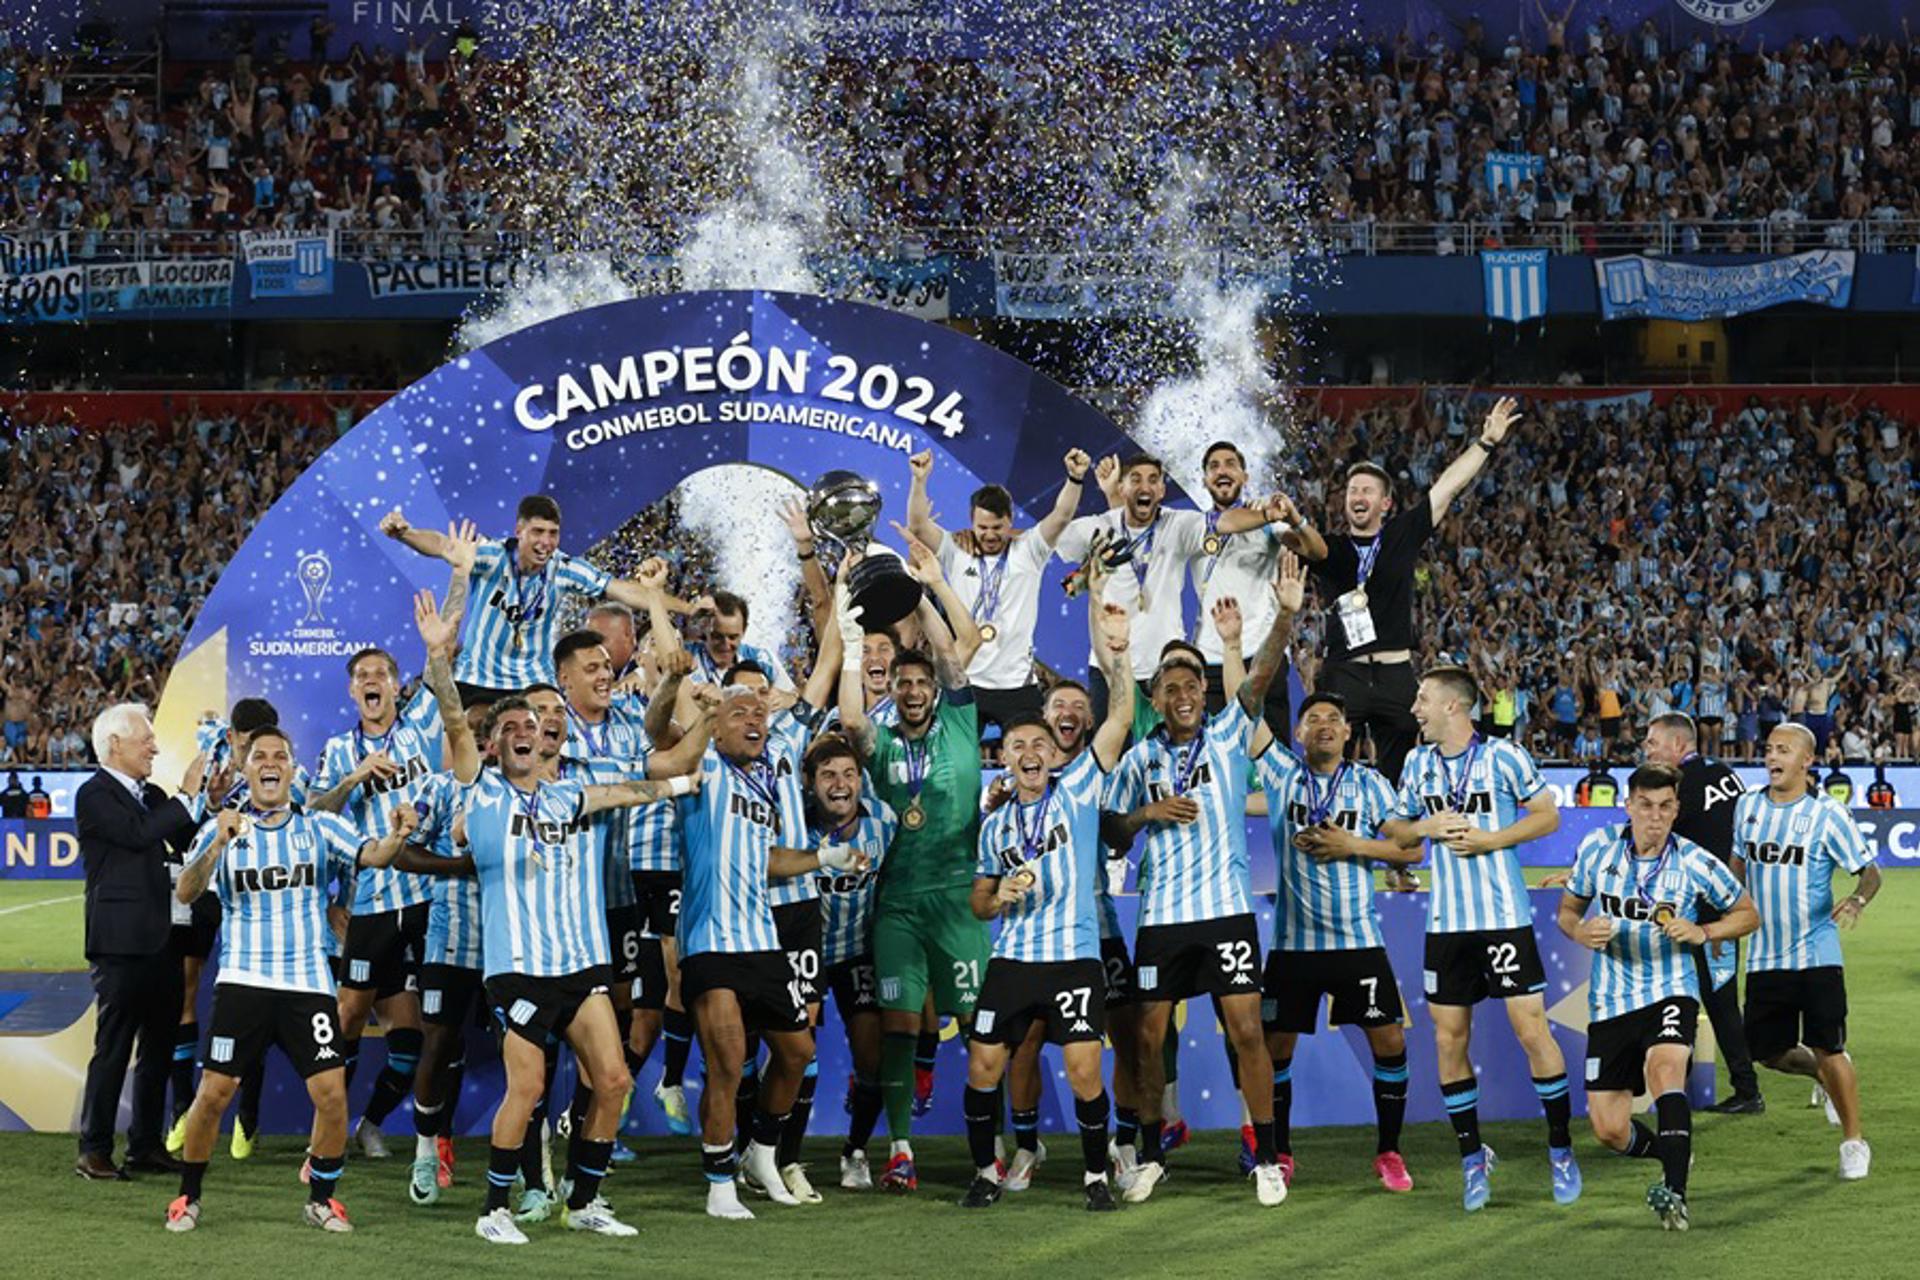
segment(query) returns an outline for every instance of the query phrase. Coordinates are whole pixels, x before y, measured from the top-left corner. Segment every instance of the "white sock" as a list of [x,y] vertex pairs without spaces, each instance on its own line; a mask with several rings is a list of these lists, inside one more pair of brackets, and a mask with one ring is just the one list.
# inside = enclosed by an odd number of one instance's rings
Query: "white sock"
[[1105,1173],[1093,1173],[1083,1171],[1083,1185],[1091,1186],[1097,1183],[1104,1183],[1108,1180]]
[[890,1145],[890,1156],[907,1155],[910,1159],[913,1153],[910,1143],[906,1140],[893,1140]]
[[436,1141],[433,1137],[423,1135],[416,1138],[416,1159],[424,1159],[430,1157],[437,1157]]

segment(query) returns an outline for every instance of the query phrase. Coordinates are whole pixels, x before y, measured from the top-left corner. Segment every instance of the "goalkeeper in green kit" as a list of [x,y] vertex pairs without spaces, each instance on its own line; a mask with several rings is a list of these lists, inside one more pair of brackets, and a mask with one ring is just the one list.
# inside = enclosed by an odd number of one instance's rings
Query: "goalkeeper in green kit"
[[[893,1148],[880,1186],[899,1193],[918,1189],[911,1144],[915,1054],[923,1009],[930,991],[937,1011],[970,1023],[990,952],[988,928],[971,911],[982,789],[977,714],[964,660],[957,652],[952,632],[931,603],[923,599],[918,616],[930,653],[902,650],[890,668],[891,693],[898,716],[897,726],[876,726],[865,713],[861,686],[862,630],[858,608],[847,603],[843,584],[837,617],[845,645],[839,703],[843,728],[859,750],[873,787],[899,817],[899,828],[882,866],[873,924],[873,949],[883,1032],[880,1078]],[[950,592],[936,571],[928,574],[915,547],[915,571],[943,601]],[[957,598],[949,604],[949,615],[971,624]]]

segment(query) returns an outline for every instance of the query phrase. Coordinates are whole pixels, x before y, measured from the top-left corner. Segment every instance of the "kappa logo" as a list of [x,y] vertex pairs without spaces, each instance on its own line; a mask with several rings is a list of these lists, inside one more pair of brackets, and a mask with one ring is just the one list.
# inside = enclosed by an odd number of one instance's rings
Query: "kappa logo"
[[1373,1019],[1383,1019],[1384,1015],[1383,1010],[1376,1006],[1370,1005],[1362,1017]]
[[337,1060],[339,1055],[329,1046],[320,1046],[314,1056],[316,1062]]
[[234,1051],[234,1041],[231,1037],[217,1036],[212,1038],[209,1045],[208,1056],[210,1060],[218,1062],[227,1062],[232,1059]]
[[1237,972],[1233,980],[1233,985],[1249,986],[1253,985],[1252,980],[1248,974],[1244,972]]
[[1084,1019],[1076,1019],[1069,1029],[1069,1033],[1078,1033],[1091,1034],[1092,1029],[1089,1023]]

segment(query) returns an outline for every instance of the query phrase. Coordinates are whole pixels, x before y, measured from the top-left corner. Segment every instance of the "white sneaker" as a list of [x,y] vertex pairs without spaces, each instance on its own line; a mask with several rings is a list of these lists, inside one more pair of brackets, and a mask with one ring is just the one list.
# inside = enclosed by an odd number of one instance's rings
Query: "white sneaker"
[[783,1167],[780,1171],[780,1176],[787,1190],[802,1204],[818,1204],[823,1202],[823,1198],[813,1187],[805,1172],[804,1166],[796,1162]]
[[1860,1180],[1868,1177],[1872,1151],[1864,1138],[1844,1141],[1840,1146],[1839,1177],[1844,1180]]
[[1165,1165],[1159,1161],[1141,1163],[1136,1166],[1131,1182],[1123,1189],[1122,1198],[1126,1203],[1141,1203],[1147,1200],[1155,1187],[1165,1176]]
[[873,1185],[869,1161],[864,1151],[856,1151],[852,1156],[843,1155],[840,1159],[841,1180],[840,1184],[843,1189],[863,1191],[871,1190]]
[[303,1219],[306,1224],[330,1233],[350,1233],[354,1229],[344,1210],[344,1206],[338,1200],[330,1199],[325,1202],[309,1202],[303,1206]]
[[711,1217],[734,1220],[752,1220],[755,1215],[740,1202],[736,1183],[730,1180],[709,1183],[706,1212]]
[[562,1222],[569,1230],[590,1232],[606,1236],[629,1237],[639,1234],[637,1229],[618,1220],[603,1197],[598,1197],[580,1209],[563,1208]]
[[365,1157],[371,1159],[385,1159],[391,1156],[390,1150],[379,1127],[363,1117],[356,1126],[354,1135]]
[[775,1203],[796,1206],[802,1202],[787,1189],[777,1165],[774,1148],[758,1142],[750,1142],[740,1165],[741,1173],[752,1186],[762,1191]]
[[1109,1151],[1110,1172],[1116,1189],[1124,1193],[1134,1182],[1138,1168],[1137,1147],[1132,1144],[1122,1146],[1110,1142]]
[[428,1206],[436,1204],[442,1194],[438,1181],[438,1155],[431,1151],[424,1155],[417,1155],[410,1172],[409,1197],[415,1205]]
[[1016,1151],[1003,1182],[1003,1190],[1010,1192],[1024,1191],[1030,1187],[1034,1173],[1047,1156],[1043,1142],[1032,1153],[1022,1149]]
[[529,1243],[528,1238],[516,1223],[512,1213],[507,1207],[501,1207],[481,1216],[476,1222],[475,1234],[492,1244],[521,1245]]
[[1252,1174],[1255,1184],[1258,1203],[1266,1207],[1278,1206],[1287,1199],[1288,1189],[1282,1168],[1278,1163],[1257,1165]]
[[518,1209],[513,1215],[517,1222],[544,1222],[551,1216],[554,1201],[547,1191],[541,1188],[531,1188],[522,1192]]

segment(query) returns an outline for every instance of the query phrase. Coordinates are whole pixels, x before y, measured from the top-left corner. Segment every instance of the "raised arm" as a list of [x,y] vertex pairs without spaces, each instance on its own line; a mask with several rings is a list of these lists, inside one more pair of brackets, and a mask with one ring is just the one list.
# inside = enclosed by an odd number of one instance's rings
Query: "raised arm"
[[[951,625],[953,640],[953,656],[964,678],[964,672],[982,643],[982,637],[971,612],[946,580],[938,558],[929,545],[915,536],[907,529],[895,522],[894,527],[902,536],[908,547],[907,565],[910,573],[939,603]],[[937,630],[926,626],[923,618],[923,627],[934,649],[937,663],[940,646]],[[946,687],[958,687],[942,678]]]
[[1087,593],[1090,639],[1108,688],[1107,707],[1090,746],[1101,769],[1111,771],[1124,753],[1132,726],[1136,688],[1130,664],[1130,617],[1124,606],[1103,600],[1106,574],[1100,554],[1095,554]]
[[1480,473],[1494,449],[1498,447],[1519,415],[1517,401],[1511,397],[1501,397],[1490,410],[1477,437],[1441,474],[1430,489],[1429,498],[1432,522],[1438,525],[1447,513],[1453,501]]
[[802,567],[802,579],[807,598],[808,611],[818,634],[822,631],[824,611],[831,605],[832,596],[831,585],[818,559],[815,541],[804,504],[798,498],[791,498],[781,504],[780,513],[794,543],[796,556]]
[[711,737],[712,711],[718,700],[718,691],[707,685],[694,686],[695,692],[691,705],[694,709],[692,722],[670,748],[649,754],[647,776],[657,780],[693,773],[697,770]]
[[842,579],[835,587],[834,622],[842,641],[838,700],[842,729],[859,754],[863,763],[871,756],[875,743],[875,730],[865,711],[861,668],[864,633],[860,620],[860,608],[850,603],[843,566]]
[[1289,496],[1277,493],[1267,498],[1267,505],[1272,514],[1271,523],[1285,523],[1289,530],[1281,535],[1282,542],[1306,560],[1315,563],[1326,560],[1328,549],[1324,537],[1313,526]]
[[946,533],[934,520],[927,484],[933,465],[932,450],[924,450],[909,457],[911,476],[907,516],[907,527],[915,537],[937,552],[942,545]]
[[1260,754],[1272,740],[1272,729],[1264,722],[1264,702],[1269,688],[1281,669],[1292,633],[1294,619],[1304,602],[1305,567],[1291,551],[1282,550],[1274,589],[1279,611],[1254,660],[1252,668],[1236,695],[1243,710],[1260,724],[1253,745],[1254,754]]
[[1085,476],[1092,462],[1084,451],[1075,448],[1068,451],[1063,462],[1066,475],[1053,507],[1036,528],[1038,535],[1050,546],[1056,542],[1077,511],[1082,497]]
[[388,831],[380,839],[366,843],[360,848],[357,861],[361,867],[380,869],[392,864],[418,828],[418,814],[411,803],[400,803],[390,811]]
[[215,836],[206,850],[184,867],[174,889],[176,898],[180,903],[192,904],[205,891],[222,855],[247,819],[239,811],[223,809],[217,814]]
[[447,595],[441,607],[442,617],[456,622],[463,614],[469,592],[472,572],[476,562],[479,539],[477,527],[470,521],[458,521],[450,527],[444,541],[442,555],[452,569]]
[[831,617],[832,605],[830,596],[828,610],[816,623],[815,633],[818,638],[818,646],[810,672],[800,693],[801,700],[818,713],[832,708],[842,666],[842,640],[836,621]]
[[656,651],[656,659],[660,672],[660,680],[650,698],[643,722],[643,727],[649,742],[656,745],[668,745],[674,739],[676,724],[674,717],[683,682],[693,669],[692,656],[676,642],[663,656]]
[[453,678],[450,662],[459,627],[459,616],[449,618],[436,607],[432,590],[418,592],[415,598],[415,623],[427,650],[427,663],[424,679],[439,708],[445,733],[449,768],[457,780],[464,784],[474,781],[480,772],[480,753]]
[[401,542],[418,553],[432,557],[444,559],[446,551],[446,537],[435,530],[413,528],[400,509],[396,507],[380,520],[379,530],[389,537]]
[[615,784],[596,784],[585,787],[581,812],[585,816],[611,809],[633,807],[662,801],[690,794],[701,784],[700,773],[681,773],[669,778],[637,777]]

